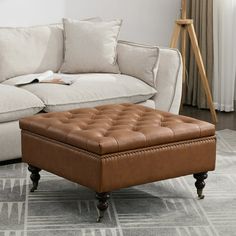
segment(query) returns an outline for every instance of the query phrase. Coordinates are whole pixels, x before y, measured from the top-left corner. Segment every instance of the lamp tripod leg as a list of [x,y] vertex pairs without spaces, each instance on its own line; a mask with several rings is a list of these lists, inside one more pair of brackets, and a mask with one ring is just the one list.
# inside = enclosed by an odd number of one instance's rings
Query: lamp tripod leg
[[181,40],[181,51],[183,63],[183,83],[185,83],[186,77],[186,38],[187,40],[186,35],[186,29],[185,25],[182,29],[181,36],[182,37]]
[[187,27],[188,32],[190,37],[191,45],[192,43],[193,50],[196,60],[200,74],[201,79],[204,89],[207,99],[208,104],[211,112],[213,122],[216,123],[217,123],[217,117],[211,93],[208,82],[204,65],[198,42],[197,38],[193,24],[189,24]]
[[[183,89],[186,81],[186,47],[187,37],[187,33],[186,26],[183,25],[182,27],[181,36],[181,51],[183,66],[183,75],[182,81]],[[182,94],[180,110],[183,110],[183,107],[185,95],[186,93],[184,89],[183,90]]]
[[180,25],[176,23],[174,29],[170,45],[170,48],[176,48],[179,36],[181,30],[181,26]]

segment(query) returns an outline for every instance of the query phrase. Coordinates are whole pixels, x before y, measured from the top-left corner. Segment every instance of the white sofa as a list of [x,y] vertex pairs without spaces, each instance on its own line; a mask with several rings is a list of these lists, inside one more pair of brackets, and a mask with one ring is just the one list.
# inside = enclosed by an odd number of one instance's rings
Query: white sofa
[[[11,75],[2,80],[0,84],[0,99],[2,99],[0,106],[0,161],[15,159],[21,157],[21,144],[20,131],[18,121],[21,118],[41,112],[50,112],[61,111],[83,107],[91,107],[99,105],[115,103],[124,103],[128,102],[137,103],[157,109],[173,113],[178,114],[181,100],[182,88],[182,66],[181,55],[177,50],[166,48],[160,48],[159,53],[159,65],[157,75],[155,79],[155,86],[151,86],[142,81],[141,79],[123,74],[121,69],[121,74],[91,74],[65,75],[73,78],[77,81],[70,86],[53,84],[33,84],[16,87],[11,85],[12,77],[21,75],[38,73],[50,69],[57,73],[60,68],[50,68],[51,64],[49,63],[49,68],[44,66],[38,70],[34,70],[32,66],[28,66],[32,61],[27,62],[27,57],[22,54],[22,61],[15,66],[16,62],[12,65]],[[54,50],[56,57],[56,64],[60,64],[63,59],[63,37],[60,32],[61,28],[58,31],[50,32],[50,39],[53,38],[57,40],[48,50]],[[1,41],[2,34],[0,28],[0,61],[4,59],[10,48],[6,48]],[[42,51],[44,46],[40,45],[41,48],[40,53],[53,60],[52,52]],[[36,61],[33,49],[31,47],[32,59]],[[46,49],[50,43],[46,40],[42,40],[45,44]],[[23,63],[26,63],[26,68],[22,68]],[[121,53],[118,49],[118,59]],[[32,37],[28,33],[27,38]],[[35,54],[39,53],[36,48]],[[56,50],[61,51],[56,54]],[[26,46],[28,42],[24,42]],[[3,46],[5,50],[1,50]],[[0,71],[1,69],[1,61],[0,63]],[[17,52],[18,57],[20,52]]]

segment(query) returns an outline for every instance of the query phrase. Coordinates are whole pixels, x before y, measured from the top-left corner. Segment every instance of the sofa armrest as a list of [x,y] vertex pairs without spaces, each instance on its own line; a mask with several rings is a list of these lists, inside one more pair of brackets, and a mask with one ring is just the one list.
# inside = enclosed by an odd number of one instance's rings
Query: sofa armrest
[[160,52],[159,65],[158,71],[156,79],[156,84],[157,94],[152,98],[156,105],[156,109],[170,112],[178,115],[181,102],[182,94],[182,76],[183,70],[182,59],[181,55],[179,51],[175,49],[165,48],[160,48]]

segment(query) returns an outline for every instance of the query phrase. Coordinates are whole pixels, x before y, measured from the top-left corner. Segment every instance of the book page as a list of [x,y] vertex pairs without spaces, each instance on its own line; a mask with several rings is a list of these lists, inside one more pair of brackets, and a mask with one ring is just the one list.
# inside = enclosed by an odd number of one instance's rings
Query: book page
[[75,78],[72,78],[66,75],[62,74],[53,73],[52,71],[46,71],[45,73],[37,74],[31,74],[19,76],[9,79],[1,83],[16,86],[21,86],[33,83],[49,83],[67,85],[71,85],[75,80]]
[[53,71],[49,71],[51,70],[47,71],[37,76],[36,78],[38,81],[39,82],[43,82],[45,80],[49,80],[53,79],[54,75]]

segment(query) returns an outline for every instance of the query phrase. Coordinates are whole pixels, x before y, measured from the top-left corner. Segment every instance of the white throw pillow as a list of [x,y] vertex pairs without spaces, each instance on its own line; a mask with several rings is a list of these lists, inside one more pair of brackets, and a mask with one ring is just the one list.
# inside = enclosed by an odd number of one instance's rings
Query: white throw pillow
[[151,86],[156,88],[156,79],[159,63],[159,48],[157,47],[143,45],[130,42],[123,41],[119,41],[118,44],[117,48],[118,58],[118,63],[121,73],[124,74],[130,75],[138,78],[142,80]]
[[37,113],[43,109],[44,105],[42,101],[37,97],[33,94],[23,89],[12,86],[6,85],[0,85],[0,123],[3,122],[7,122],[17,120],[24,117],[33,115]]
[[27,74],[38,73],[42,73],[48,70],[56,72],[60,69],[63,61],[63,28],[59,25],[50,25],[48,26],[39,26],[23,28],[0,28],[0,82],[12,77]]
[[117,40],[122,22],[121,20],[115,20],[107,22],[75,21],[76,20],[63,19],[64,27],[65,51],[65,56],[63,65],[60,72],[67,73],[101,73],[119,73],[119,68],[117,64]]

